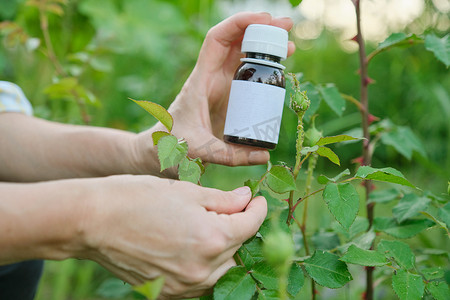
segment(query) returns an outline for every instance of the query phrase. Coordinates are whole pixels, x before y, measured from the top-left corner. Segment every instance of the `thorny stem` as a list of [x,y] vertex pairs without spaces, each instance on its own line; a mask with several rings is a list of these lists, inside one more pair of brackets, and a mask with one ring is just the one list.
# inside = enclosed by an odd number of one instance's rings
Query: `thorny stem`
[[[56,55],[51,41],[50,34],[48,28],[48,19],[46,9],[46,4],[47,0],[40,0],[39,5],[39,9],[40,27],[43,34],[45,45],[47,49],[47,55],[52,64],[53,64],[58,75],[63,77],[67,77],[68,75],[64,70]],[[88,115],[85,103],[81,100],[80,96],[75,89],[71,89],[70,91],[79,107],[84,124],[88,125],[90,122],[90,116]]]
[[[310,101],[306,95],[306,93],[300,91],[299,83],[294,73],[292,75],[294,86],[294,93],[291,97],[290,107],[297,115],[298,120],[296,146],[296,159],[293,174],[294,180],[296,180],[302,165],[307,158],[311,156],[308,152],[302,160],[301,150],[302,151],[305,134],[303,126],[303,118],[307,109],[310,107]],[[300,201],[293,205],[294,197],[294,191],[291,191],[288,200],[289,206],[288,217],[286,221],[288,226],[290,225],[291,219],[293,219],[299,227],[302,233],[306,254],[310,255],[308,243],[306,235],[305,215],[302,224],[293,216],[296,207]],[[312,299],[315,300],[315,283],[313,279],[311,279],[311,291]],[[308,172],[311,182],[312,178],[312,171]],[[310,192],[308,188],[306,194]],[[311,183],[309,183],[309,187],[311,187]],[[306,205],[305,210],[306,212]]]
[[[356,15],[357,33],[356,40],[359,46],[360,76],[360,102],[362,106],[361,112],[362,116],[363,137],[365,138],[363,141],[363,165],[369,166],[371,163],[371,152],[369,148],[370,143],[369,122],[368,118],[369,114],[369,109],[368,86],[369,82],[368,69],[368,64],[369,60],[366,54],[364,38],[363,37],[361,27],[361,15],[360,6],[361,0],[353,0],[355,7]],[[374,267],[366,267],[366,285],[365,300],[373,300],[373,275]],[[366,207],[369,226],[368,230],[371,228],[374,216],[374,203],[367,203]],[[364,181],[366,201],[368,201],[372,185],[371,181]]]
[[[295,74],[291,74],[293,81],[294,86],[293,88],[294,92],[291,95],[290,106],[293,111],[297,114],[298,122],[297,128],[296,151],[296,160],[294,168],[293,173],[294,180],[296,180],[300,169],[303,162],[301,152],[303,145],[304,137],[303,118],[308,107],[309,109],[310,101],[306,95],[306,92],[300,92],[299,82],[296,77]],[[288,216],[286,222],[289,227],[293,214],[293,207],[294,191],[291,191],[288,198],[289,207]]]
[[[317,153],[313,153],[311,157],[308,162],[307,176],[306,183],[305,194],[309,194],[312,186],[313,174],[315,168],[317,163],[318,155]],[[300,224],[300,228],[302,232],[306,255],[310,255],[307,237],[306,236],[306,223],[307,217],[308,201],[307,197],[304,201],[303,214],[302,223]],[[316,299],[315,286],[315,281],[311,278],[311,298],[314,300]]]
[[[315,168],[317,163],[318,155],[317,153],[314,153],[310,159],[308,163],[307,175],[305,193],[306,195],[309,194],[312,186],[313,174],[313,172]],[[306,198],[304,201],[304,206],[302,223],[302,227],[306,227],[307,213],[307,208],[308,202]],[[309,255],[309,253],[306,254]]]

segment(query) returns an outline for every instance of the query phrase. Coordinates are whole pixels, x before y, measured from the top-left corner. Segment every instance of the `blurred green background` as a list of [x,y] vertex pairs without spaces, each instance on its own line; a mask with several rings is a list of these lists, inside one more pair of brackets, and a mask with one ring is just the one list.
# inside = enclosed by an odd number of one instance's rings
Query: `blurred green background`
[[[109,127],[138,132],[150,127],[156,121],[127,98],[151,100],[168,108],[193,68],[204,37],[208,29],[235,12],[243,10],[267,11],[276,16],[289,16],[296,22],[290,36],[298,48],[295,54],[284,62],[288,72],[302,73],[302,80],[316,83],[334,83],[342,93],[359,98],[358,54],[356,44],[350,40],[355,33],[354,17],[348,9],[349,0],[335,1],[305,1],[298,7],[292,8],[288,0],[269,1],[193,0],[99,0],[47,1],[48,32],[57,58],[66,76],[73,78],[84,96],[78,100],[68,95],[53,93],[48,88],[62,77],[55,70],[55,62],[47,56],[42,27],[42,17],[38,8],[22,0],[0,0],[0,71],[0,79],[14,82],[21,86],[33,105],[36,116],[56,121],[78,124],[84,124],[82,110],[86,110],[91,125]],[[426,157],[415,152],[409,161],[389,146],[378,145],[373,160],[373,167],[391,166],[402,171],[411,182],[438,195],[445,193],[450,175],[450,78],[448,69],[420,44],[412,47],[392,49],[376,56],[370,64],[369,75],[376,83],[369,86],[370,112],[377,117],[389,119],[397,125],[409,126],[424,145]],[[435,0],[431,1],[417,0],[406,3],[406,8],[398,7],[400,1],[384,1],[366,0],[364,29],[368,38],[368,53],[392,32],[423,34],[432,32],[441,37],[448,34],[450,26],[448,1]],[[87,299],[124,298],[119,292],[108,292],[120,287],[106,280],[112,276],[93,262],[68,260],[63,262],[48,262],[37,299]],[[241,185],[246,179],[259,177],[264,170],[264,166],[232,168],[210,165],[202,180],[204,185],[229,190]],[[327,135],[339,134],[359,126],[360,116],[357,108],[348,103],[344,116],[339,118],[322,102],[315,125]],[[285,107],[279,145],[271,154],[272,162],[282,161],[294,165],[296,116]],[[332,223],[332,217],[322,203],[316,201],[311,203],[311,233]],[[350,161],[361,155],[361,144],[356,143],[333,147],[341,159],[341,166],[354,171],[356,165]],[[435,240],[432,232],[411,241],[425,247],[446,249],[448,241]],[[316,172],[335,176],[341,169],[322,159]],[[332,299],[341,295],[325,293],[321,296]],[[377,213],[382,215],[386,207],[377,206]]]

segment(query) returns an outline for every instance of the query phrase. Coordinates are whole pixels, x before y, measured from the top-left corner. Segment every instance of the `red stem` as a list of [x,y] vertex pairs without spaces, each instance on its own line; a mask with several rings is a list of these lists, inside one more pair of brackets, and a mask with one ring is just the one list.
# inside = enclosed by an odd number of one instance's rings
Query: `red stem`
[[[366,54],[365,45],[362,33],[361,26],[360,0],[352,0],[355,6],[357,23],[357,34],[356,39],[359,46],[360,74],[360,102],[363,109],[360,110],[362,115],[362,123],[364,140],[363,141],[363,165],[371,165],[371,152],[369,148],[370,143],[369,120],[368,122],[369,110],[368,85],[369,84],[368,67],[368,63],[369,61]],[[365,300],[373,300],[373,275],[374,267],[366,267],[366,285]],[[369,230],[372,225],[374,214],[374,204],[366,204],[367,216],[369,223]],[[364,182],[366,202],[369,198],[372,184],[370,180]]]

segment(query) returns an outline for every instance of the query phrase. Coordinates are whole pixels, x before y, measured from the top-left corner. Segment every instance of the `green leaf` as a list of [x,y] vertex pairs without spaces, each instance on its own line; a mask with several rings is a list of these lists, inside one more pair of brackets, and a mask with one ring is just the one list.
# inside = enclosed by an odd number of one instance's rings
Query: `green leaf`
[[330,250],[335,248],[340,245],[340,241],[338,235],[334,232],[328,232],[320,231],[320,232],[313,233],[315,234],[311,237],[311,241],[315,249],[320,250]]
[[[273,291],[276,291],[275,299],[279,299],[278,291],[279,289],[279,278],[277,274],[276,270],[266,263],[264,262],[259,262],[252,268],[251,273],[254,278],[259,282],[260,282],[265,289]],[[297,263],[293,263],[289,269],[287,291],[291,297],[295,297],[299,292],[304,284],[304,276],[303,271]]]
[[445,256],[449,258],[450,258],[450,252],[442,249],[430,248],[420,248],[422,249],[417,249],[421,254],[428,255]]
[[138,286],[133,286],[133,290],[143,295],[149,300],[153,300],[157,299],[164,285],[165,279],[164,275],[159,277],[153,280],[147,281],[143,284]]
[[413,274],[406,271],[406,270],[401,269],[396,271],[392,278],[392,285],[394,290],[398,297],[402,300],[408,300],[421,299],[423,295],[424,291],[424,284],[420,275]]
[[450,232],[447,226],[444,222],[441,221],[433,215],[434,214],[430,212],[430,210],[426,211],[421,211],[420,213],[428,218],[434,222],[447,232],[447,233],[450,237]]
[[420,197],[415,194],[406,194],[393,209],[393,214],[396,219],[400,223],[409,218],[417,216],[421,211],[425,211],[429,205],[431,201],[428,197]]
[[420,153],[423,157],[427,157],[425,149],[422,143],[412,131],[409,127],[401,126],[396,126],[388,131],[381,134],[381,140],[384,144],[389,145],[395,148],[402,155],[410,161],[412,157],[413,151]]
[[[288,202],[283,199],[277,199],[279,198],[273,196],[273,193],[270,192],[269,189],[261,189],[260,188],[259,193],[266,198],[267,203],[268,207],[268,216],[269,216],[274,212],[280,210],[287,209],[288,205],[287,203]],[[287,218],[287,213],[286,216]]]
[[403,41],[407,39],[407,35],[403,33],[393,33],[391,35],[378,45],[377,50],[383,49],[393,45],[399,42]]
[[191,182],[195,184],[198,184],[201,174],[201,170],[198,164],[187,157],[183,158],[185,159],[182,159],[179,165],[178,169],[179,179],[182,181],[186,181]]
[[323,157],[325,157],[335,164],[340,166],[340,162],[339,158],[331,149],[327,147],[322,146],[317,149],[317,154]]
[[153,144],[156,145],[157,145],[160,139],[165,136],[171,135],[170,133],[163,131],[156,131],[152,133]]
[[97,106],[100,105],[95,95],[79,83],[78,78],[72,77],[66,77],[61,79],[57,82],[47,87],[44,91],[45,95],[46,93],[50,99],[67,99],[78,102],[81,101],[86,104]]
[[434,299],[439,300],[447,300],[449,299],[450,291],[449,287],[447,283],[443,281],[438,282],[434,281],[430,282],[428,282],[426,286],[428,291],[430,292]]
[[349,183],[328,183],[325,188],[323,192],[323,198],[327,205],[330,211],[339,223],[347,230],[349,229],[355,219],[359,209],[359,196],[355,188]]
[[96,294],[102,297],[109,299],[122,299],[126,298],[126,296],[132,293],[132,288],[129,284],[125,284],[122,280],[115,278],[109,278],[104,281],[103,281],[99,287],[96,291]]
[[387,203],[397,199],[401,194],[398,190],[394,189],[386,189],[382,190],[376,190],[370,193],[369,198],[369,203]]
[[344,176],[349,175],[350,175],[350,173],[349,169],[346,169],[340,173],[336,176],[332,178],[330,178],[324,175],[319,175],[318,179],[316,180],[321,184],[325,184],[331,181],[332,182],[336,182]]
[[373,225],[376,231],[381,231],[386,233],[394,237],[403,239],[405,238],[409,238],[436,224],[430,220],[424,219],[409,219],[400,224],[398,224],[394,218],[376,217],[374,220]]
[[415,262],[415,256],[408,244],[400,241],[381,240],[377,247],[377,251],[383,254],[386,258],[395,260],[399,266],[403,267],[406,269],[410,269],[414,268]]
[[264,258],[262,247],[263,247],[263,242],[261,238],[257,237],[253,237],[247,241],[239,248],[238,253],[238,254],[240,258],[243,262],[245,266],[246,269],[251,269],[254,264],[263,260]]
[[272,267],[264,261],[257,263],[253,266],[251,273],[253,277],[261,283],[262,283],[263,287],[270,290],[277,290],[278,288],[278,278],[277,273],[273,267]]
[[318,150],[319,146],[316,145],[312,147],[303,147],[300,152],[302,156],[303,155],[307,155],[305,154],[315,152]]
[[302,1],[303,0],[289,0],[293,8],[294,7],[295,7],[299,5]]
[[450,203],[447,203],[447,204],[440,208],[439,207],[438,218],[439,218],[448,226],[446,227],[450,229]]
[[348,282],[353,279],[347,268],[347,266],[344,262],[340,261],[338,256],[334,254],[320,250],[316,250],[312,256],[304,261],[304,266],[307,272],[312,279],[320,285],[330,288],[334,289],[339,288],[343,286]]
[[346,252],[351,245],[354,245],[361,249],[368,250],[371,248],[372,244],[375,239],[376,235],[372,229],[367,232],[357,237],[348,243],[345,244],[338,247],[339,252]]
[[[278,290],[261,290],[259,291],[258,292],[258,300],[278,300],[280,299],[279,295]],[[254,299],[253,297],[252,299]]]
[[321,146],[330,144],[335,143],[354,140],[359,140],[360,138],[353,137],[348,135],[339,135],[335,136],[331,136],[325,137],[320,138],[318,142],[315,144]]
[[445,274],[444,269],[443,271],[442,267],[433,267],[431,268],[426,268],[421,270],[421,272],[424,276],[426,280],[430,281],[431,280],[443,278]]
[[401,172],[395,169],[390,167],[378,169],[367,166],[362,166],[358,168],[358,169],[355,175],[357,178],[374,180],[387,182],[399,184],[411,187],[416,187],[405,178]]
[[355,219],[355,220],[351,226],[348,230],[342,227],[338,222],[334,222],[332,225],[333,230],[341,234],[347,238],[348,240],[352,240],[355,236],[363,232],[367,231],[369,227],[369,223],[367,218],[358,216]]
[[319,86],[319,91],[322,97],[329,107],[340,117],[341,117],[344,111],[346,106],[346,102],[342,97],[339,92],[339,91],[334,84],[327,84],[327,85],[320,87]]
[[449,202],[450,198],[443,194],[441,195],[436,195],[430,191],[424,189],[423,196],[430,198],[430,199],[438,204],[445,204]]
[[46,94],[52,99],[65,98],[73,99],[74,97],[73,91],[79,85],[78,80],[77,78],[73,77],[67,77],[63,78],[57,82],[52,84],[45,89],[44,92]]
[[197,158],[191,160],[194,162],[199,166],[201,173],[202,176],[205,172],[205,166],[204,166],[202,161],[201,158],[197,157]]
[[266,182],[269,188],[273,191],[277,193],[283,193],[291,191],[296,190],[296,186],[294,178],[292,173],[287,167],[283,166],[273,166],[270,170],[266,177]]
[[186,156],[188,151],[188,147],[186,141],[180,141],[174,136],[171,135],[160,138],[157,148],[158,148],[158,157],[161,167],[161,171],[174,166],[178,165]]
[[254,196],[259,192],[260,188],[260,180],[254,180],[250,179],[244,182],[244,186],[248,186],[251,190],[252,193],[252,197],[256,197]]
[[287,292],[291,295],[289,296],[295,297],[300,291],[304,284],[304,274],[302,269],[298,264],[294,262],[291,266],[288,277],[288,281]]
[[152,115],[167,128],[168,131],[171,132],[173,125],[173,119],[169,112],[163,107],[159,104],[148,101],[140,100],[136,100],[129,98],[133,101],[139,105],[143,108],[150,114]]
[[340,260],[348,263],[360,265],[365,266],[385,266],[388,262],[383,254],[380,253],[373,250],[365,250],[358,247],[354,245],[350,245],[350,246],[344,256],[340,258]]
[[236,266],[229,269],[227,273],[219,279],[216,285],[215,284],[213,295],[215,300],[236,300],[234,299],[250,300],[254,294],[256,290],[256,284],[251,275],[247,272],[245,268],[241,266]]
[[437,59],[444,63],[448,68],[450,64],[450,33],[445,36],[441,38],[438,37],[433,34],[430,34],[425,36],[425,48],[430,51],[433,52]]
[[263,238],[266,238],[268,234],[273,231],[279,229],[280,229],[285,232],[290,234],[291,233],[290,228],[286,223],[287,218],[288,214],[288,209],[289,208],[285,207],[284,208],[276,210],[272,213],[272,215],[265,219],[259,230],[259,232]]

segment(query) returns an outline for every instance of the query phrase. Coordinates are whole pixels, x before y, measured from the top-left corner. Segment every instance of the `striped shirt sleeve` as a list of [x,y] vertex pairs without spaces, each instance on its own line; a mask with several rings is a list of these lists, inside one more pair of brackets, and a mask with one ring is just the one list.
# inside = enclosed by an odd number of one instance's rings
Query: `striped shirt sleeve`
[[31,105],[20,87],[13,83],[5,81],[0,81],[0,112],[20,112],[29,115],[33,115],[33,110]]

